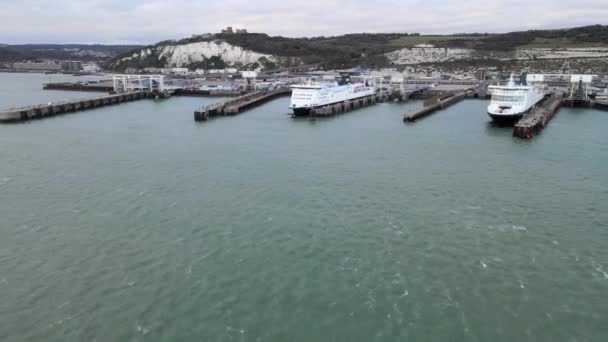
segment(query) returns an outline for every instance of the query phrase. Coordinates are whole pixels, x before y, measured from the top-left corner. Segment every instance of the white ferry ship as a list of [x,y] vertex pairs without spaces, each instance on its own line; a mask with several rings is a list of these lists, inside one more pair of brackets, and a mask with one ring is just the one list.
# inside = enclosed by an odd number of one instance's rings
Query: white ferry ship
[[596,97],[595,99],[599,101],[608,101],[608,88],[605,88],[603,93],[596,95]]
[[350,83],[350,79],[344,79],[340,81],[330,83],[326,83],[309,81],[304,84],[291,86],[292,92],[291,103],[289,108],[293,110],[295,116],[301,116],[308,115],[312,109],[332,104],[363,97],[370,96],[375,94],[375,87],[367,81],[364,83]]
[[492,94],[491,102],[487,110],[490,117],[496,122],[500,124],[513,124],[545,97],[544,91],[540,88],[535,86],[521,85],[516,85],[512,74],[507,85],[488,86]]

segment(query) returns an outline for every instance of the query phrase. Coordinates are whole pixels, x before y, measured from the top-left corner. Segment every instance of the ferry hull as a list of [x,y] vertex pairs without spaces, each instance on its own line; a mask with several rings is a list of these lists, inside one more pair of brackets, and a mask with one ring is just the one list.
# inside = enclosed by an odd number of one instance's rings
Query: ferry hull
[[544,92],[540,87],[534,86],[528,86],[527,84],[519,85],[515,85],[514,76],[511,74],[508,84],[503,86],[491,86],[488,88],[492,93],[492,98],[487,110],[488,114],[494,122],[499,125],[513,125],[527,113],[535,107],[538,103],[542,102],[545,96]]
[[490,113],[488,111],[488,114],[494,123],[501,126],[506,126],[513,125],[522,118],[523,114],[509,115],[502,115]]
[[370,93],[372,94],[368,94],[341,101],[338,101],[318,106],[310,107],[290,107],[293,111],[293,115],[296,117],[305,116],[309,116],[311,112],[313,109],[322,108],[327,106],[331,106],[336,105],[347,102],[348,101],[353,101],[365,98],[371,96],[375,95],[375,93]]
[[342,84],[338,82],[328,83],[319,83],[309,82],[305,84],[292,86],[292,95],[289,107],[293,112],[293,116],[306,116],[317,109],[320,108],[326,109],[326,107],[375,95],[375,88],[367,83],[350,83]]
[[501,126],[513,125],[520,120],[523,116],[531,111],[534,107],[542,102],[545,98],[542,98],[537,101],[531,106],[523,111],[520,110],[519,112],[515,111],[510,113],[503,113],[501,114],[493,112],[489,109],[496,109],[494,108],[488,108],[488,114],[495,123]]
[[309,116],[312,109],[313,108],[292,108],[293,110],[293,115],[297,117]]

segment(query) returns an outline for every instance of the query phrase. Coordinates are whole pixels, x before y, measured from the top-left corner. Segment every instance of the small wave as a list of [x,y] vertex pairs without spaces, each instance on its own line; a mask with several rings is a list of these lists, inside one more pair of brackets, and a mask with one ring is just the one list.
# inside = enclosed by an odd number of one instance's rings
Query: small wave
[[524,226],[519,226],[513,225],[512,228],[513,230],[518,231],[527,231],[528,229]]
[[240,334],[244,334],[246,331],[242,329],[240,329],[234,328],[230,326],[226,326],[226,331],[229,332],[236,331],[240,333]]
[[606,279],[608,279],[608,273],[604,270],[602,266],[593,261],[592,262],[592,267]]
[[137,331],[143,334],[144,335],[148,334],[149,332],[149,328],[143,327],[141,325],[137,325],[137,328],[136,326]]
[[491,230],[496,230],[500,232],[505,232],[511,229],[512,229],[513,226],[508,224],[500,224],[498,225],[488,225],[488,229]]

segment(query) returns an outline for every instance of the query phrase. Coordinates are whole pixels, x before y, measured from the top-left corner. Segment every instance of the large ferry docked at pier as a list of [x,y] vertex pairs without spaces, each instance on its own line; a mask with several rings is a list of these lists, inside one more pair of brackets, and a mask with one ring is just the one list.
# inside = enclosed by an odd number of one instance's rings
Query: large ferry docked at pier
[[490,105],[488,107],[488,114],[494,121],[500,124],[510,124],[514,123],[518,120],[544,98],[544,92],[540,87],[525,85],[516,85],[512,74],[507,85],[503,85],[489,86],[492,96]]
[[293,109],[295,116],[301,116],[308,115],[312,109],[345,101],[373,95],[375,94],[375,87],[368,82],[351,83],[349,79],[343,79],[332,83],[322,82],[317,82],[309,81],[304,84],[291,86],[292,92],[291,103],[289,108]]

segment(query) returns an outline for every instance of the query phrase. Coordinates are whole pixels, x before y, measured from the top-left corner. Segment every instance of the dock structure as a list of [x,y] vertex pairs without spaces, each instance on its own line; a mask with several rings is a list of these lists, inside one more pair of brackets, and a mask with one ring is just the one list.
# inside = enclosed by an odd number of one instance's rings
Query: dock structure
[[[84,83],[80,82],[74,83],[69,82],[53,83],[48,83],[43,85],[43,90],[59,90],[72,91],[95,92],[106,92],[108,93],[116,91],[112,80],[108,81],[90,82]],[[185,88],[177,88],[175,89],[171,89],[173,96],[202,97],[236,97],[244,94],[244,91],[238,89],[216,90],[205,90]],[[139,89],[133,89],[136,91]]]
[[417,97],[423,96],[428,93],[430,87],[428,86],[415,85],[414,87],[406,87],[404,83],[399,83],[398,87],[394,87],[390,89],[390,93],[389,97],[392,101],[399,102],[404,102]]
[[58,102],[50,102],[46,104],[7,109],[0,112],[0,123],[27,121],[27,120],[43,118],[68,113],[80,111],[127,102],[148,98],[152,98],[156,96],[154,93],[141,91],[142,92],[131,92],[120,94],[109,95],[91,98],[73,100]]
[[279,89],[270,90],[256,91],[236,98],[223,103],[214,104],[200,109],[194,112],[194,117],[195,121],[205,121],[211,118],[219,116],[229,116],[238,114],[246,110],[267,102],[275,98],[283,96],[287,96],[291,94],[291,88],[277,88]]
[[595,102],[589,95],[588,91],[588,87],[591,81],[591,77],[587,77],[586,82],[583,81],[584,76],[578,75],[581,77],[576,83],[575,81],[577,76],[573,76],[572,79],[571,88],[569,94],[565,97],[563,101],[563,105],[571,107],[594,107]]
[[589,98],[572,97],[568,97],[563,99],[563,104],[564,106],[573,107],[587,107],[591,108],[596,106],[597,105],[596,101],[593,100]]
[[560,109],[564,100],[560,97],[552,96],[548,98],[541,104],[523,116],[521,120],[514,125],[513,132],[513,136],[522,139],[530,139],[544,128]]
[[176,89],[173,94],[175,96],[201,97],[234,97],[244,95],[244,91],[236,89],[237,90],[228,89],[230,90],[209,90],[191,89],[187,89],[183,88],[181,89]]
[[43,85],[43,90],[63,90],[80,91],[103,92],[110,92],[114,91],[114,87],[111,81],[99,81],[101,82],[79,83],[69,83],[71,82],[63,83],[48,83]]
[[323,117],[335,115],[351,111],[378,103],[387,101],[389,97],[388,93],[384,92],[380,92],[373,95],[362,97],[328,105],[312,109],[310,112],[309,117]]
[[608,109],[608,100],[595,100],[594,102],[594,106],[595,108],[604,109]]
[[466,96],[466,92],[447,92],[438,95],[426,101],[425,102],[423,107],[415,111],[406,113],[404,114],[403,119],[404,122],[412,122],[429,115],[438,110],[444,109],[454,104],[463,100]]

